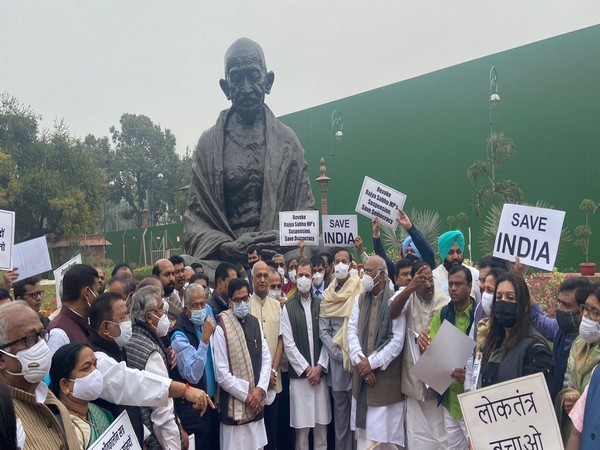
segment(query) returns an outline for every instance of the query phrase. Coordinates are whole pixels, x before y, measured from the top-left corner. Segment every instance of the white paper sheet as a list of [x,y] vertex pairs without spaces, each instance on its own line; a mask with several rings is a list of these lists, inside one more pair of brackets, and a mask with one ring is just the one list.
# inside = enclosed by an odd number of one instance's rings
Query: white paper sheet
[[475,449],[524,449],[564,450],[561,434],[545,379],[541,372],[501,383],[474,391],[458,395],[466,426]]
[[141,450],[139,443],[128,415],[126,411],[123,411],[101,435],[88,450],[99,450],[110,449],[115,450],[120,449]]
[[459,330],[449,322],[445,320],[442,324],[431,344],[421,356],[418,361],[412,369],[413,374],[422,381],[434,389],[438,393],[443,394],[454,380],[450,375],[455,368],[462,368],[464,367],[475,346],[475,342]]
[[21,280],[30,277],[52,270],[46,237],[42,236],[34,239],[16,244],[13,249],[13,266],[18,268],[19,276],[17,280]]
[[495,241],[493,255],[513,262],[518,255],[522,264],[546,270],[552,270],[557,256],[563,222],[565,215],[564,211],[520,205],[504,204]]
[[15,213],[12,211],[0,210],[0,270],[12,270],[13,267],[12,262],[12,258],[14,243],[15,219]]
[[409,329],[409,341],[410,345],[409,346],[413,360],[413,363],[417,363],[420,358],[421,354],[417,341],[419,334],[413,330]]
[[302,238],[306,246],[319,246],[319,211],[284,211],[279,213],[280,246],[297,246],[297,242]]
[[55,280],[55,291],[57,303],[57,308],[61,308],[60,288],[64,275],[68,269],[72,266],[76,264],[82,264],[82,258],[81,254],[79,254],[68,261],[61,266],[53,272]]
[[364,216],[373,219],[378,218],[382,225],[395,231],[398,224],[396,220],[398,216],[398,209],[402,209],[406,199],[406,195],[367,176],[365,176],[361,190],[356,204],[355,211]]

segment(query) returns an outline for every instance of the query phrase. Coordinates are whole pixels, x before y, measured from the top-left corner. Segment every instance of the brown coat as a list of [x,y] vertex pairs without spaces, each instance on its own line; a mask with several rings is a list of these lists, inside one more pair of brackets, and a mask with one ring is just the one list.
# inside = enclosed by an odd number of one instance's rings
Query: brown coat
[[[73,450],[80,450],[80,445],[70,416],[64,405],[56,398],[52,392],[48,391],[45,403],[37,403],[34,395],[8,385],[13,401],[16,415],[22,422],[26,437],[24,450],[46,450],[50,449]],[[58,424],[54,414],[58,414],[65,432]]]

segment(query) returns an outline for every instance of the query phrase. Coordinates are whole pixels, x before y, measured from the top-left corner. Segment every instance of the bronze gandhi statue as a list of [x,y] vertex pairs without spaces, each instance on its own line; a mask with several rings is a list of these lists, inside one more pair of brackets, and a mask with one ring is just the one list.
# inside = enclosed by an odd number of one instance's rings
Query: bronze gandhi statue
[[188,209],[184,217],[184,242],[187,253],[214,267],[221,261],[246,262],[246,250],[249,245],[254,244],[281,252],[291,248],[279,248],[279,211],[314,210],[315,204],[310,185],[303,149],[296,135],[290,128],[278,121],[264,102],[266,94],[270,93],[274,80],[274,73],[267,70],[263,52],[258,43],[243,37],[231,45],[225,54],[225,79],[220,80],[221,88],[232,104],[231,108],[221,112],[215,125],[203,133],[199,140],[195,151]]

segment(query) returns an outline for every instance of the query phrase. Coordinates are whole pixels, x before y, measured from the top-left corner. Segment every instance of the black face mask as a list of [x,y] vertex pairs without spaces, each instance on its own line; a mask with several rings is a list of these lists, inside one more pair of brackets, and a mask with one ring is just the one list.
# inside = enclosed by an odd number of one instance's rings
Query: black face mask
[[573,333],[579,329],[579,325],[577,322],[577,318],[578,312],[565,312],[557,309],[556,313],[556,317],[558,325],[561,330],[566,333]]
[[507,328],[511,328],[515,325],[517,320],[516,316],[517,310],[517,304],[515,303],[501,300],[497,300],[495,304],[494,317],[502,327]]
[[408,253],[405,257],[405,259],[407,259],[413,262],[414,263],[418,261],[419,261],[419,257],[411,253]]

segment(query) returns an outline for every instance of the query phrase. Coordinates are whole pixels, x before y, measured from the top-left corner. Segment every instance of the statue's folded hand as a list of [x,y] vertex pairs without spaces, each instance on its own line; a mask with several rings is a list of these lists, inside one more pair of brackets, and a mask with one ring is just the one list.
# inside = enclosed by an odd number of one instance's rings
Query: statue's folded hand
[[279,245],[279,232],[276,230],[266,230],[268,231],[254,232],[248,232],[243,234],[236,240],[231,242],[223,243],[220,250],[221,254],[224,259],[231,258],[232,260],[236,256],[246,251],[248,246],[255,244],[259,244],[262,249],[269,248],[276,249]]

